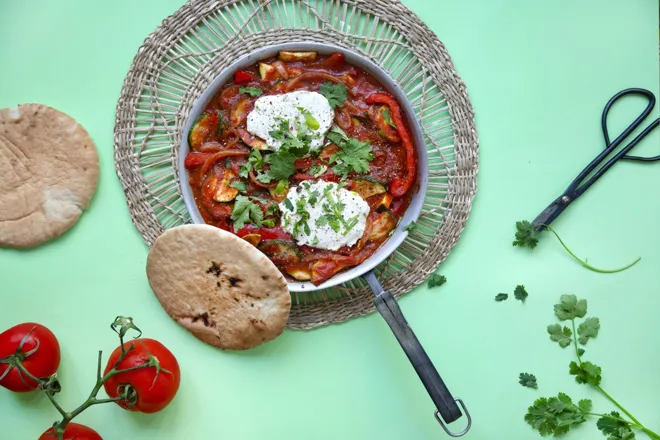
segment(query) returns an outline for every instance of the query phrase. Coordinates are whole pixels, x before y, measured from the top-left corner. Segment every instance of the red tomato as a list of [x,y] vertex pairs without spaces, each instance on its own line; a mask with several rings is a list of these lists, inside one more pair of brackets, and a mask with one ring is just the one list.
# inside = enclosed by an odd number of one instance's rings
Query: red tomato
[[[66,425],[63,440],[103,440],[101,436],[94,430],[84,425],[71,422]],[[57,439],[57,435],[54,432],[53,428],[51,427],[40,436],[38,440],[53,440]]]
[[254,80],[254,76],[251,72],[243,71],[237,71],[234,76],[234,82],[237,84],[242,84],[247,83]]
[[[153,413],[161,410],[167,406],[174,397],[179,387],[180,379],[180,371],[178,363],[175,357],[166,347],[156,340],[145,338],[140,338],[124,343],[124,349],[128,350],[133,344],[134,347],[117,366],[117,370],[122,370],[156,361],[159,367],[151,366],[124,373],[120,373],[110,378],[104,385],[107,394],[111,399],[119,396],[122,387],[128,385],[132,386],[138,396],[135,404],[130,406],[124,401],[115,402],[124,409],[146,413]],[[117,347],[109,358],[104,374],[108,373],[115,365],[121,355],[121,347]]]
[[34,376],[38,378],[44,378],[56,373],[60,363],[60,349],[59,344],[55,336],[49,329],[42,325],[30,322],[16,325],[0,334],[0,385],[14,392],[27,392],[37,388],[37,383],[18,370],[17,366],[10,364],[14,360],[21,361],[23,366]]

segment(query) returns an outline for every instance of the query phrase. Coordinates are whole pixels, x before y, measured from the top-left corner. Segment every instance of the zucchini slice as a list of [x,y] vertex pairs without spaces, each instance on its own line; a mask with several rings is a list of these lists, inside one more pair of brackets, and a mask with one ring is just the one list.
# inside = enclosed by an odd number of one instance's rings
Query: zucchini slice
[[233,127],[237,127],[246,119],[249,112],[248,108],[250,99],[246,97],[240,100],[232,107],[230,119]]
[[387,237],[394,229],[396,225],[396,221],[394,215],[388,211],[380,213],[373,223],[371,232],[369,236],[368,241],[379,241]]
[[230,185],[232,181],[237,176],[229,169],[225,169],[222,181],[216,181],[216,188],[214,192],[213,199],[218,202],[229,202],[233,200],[238,195],[239,191],[238,189],[231,186]]
[[276,191],[276,187],[269,187],[268,190],[273,200],[278,203],[282,202],[287,196],[288,192],[289,191],[285,191],[279,195]]
[[271,259],[275,264],[286,265],[293,265],[299,263],[301,259],[299,252],[296,247],[295,243],[282,240],[270,240],[266,241],[263,241],[258,247],[261,251]]
[[358,193],[364,200],[372,196],[380,194],[386,193],[386,189],[384,183],[370,177],[362,177],[362,178],[353,180],[351,188],[354,192]]
[[217,115],[206,113],[200,115],[193,125],[188,134],[188,144],[192,150],[198,150],[211,133],[215,132],[218,121]]
[[301,281],[309,281],[311,278],[311,272],[309,268],[308,264],[302,263],[291,265],[285,268],[286,272],[290,275],[295,279]]
[[268,64],[264,63],[259,63],[259,70],[260,76],[262,80],[272,81],[272,80],[276,79],[277,75],[277,69],[274,67]]
[[312,51],[306,52],[297,52],[279,51],[279,59],[285,62],[302,61],[312,61],[316,60],[317,52]]
[[393,200],[393,196],[388,193],[384,193],[378,202],[376,206],[377,212],[381,212],[389,210],[390,207]]
[[243,239],[251,244],[257,248],[260,242],[262,237],[261,234],[256,233],[252,233],[246,235],[242,237]]

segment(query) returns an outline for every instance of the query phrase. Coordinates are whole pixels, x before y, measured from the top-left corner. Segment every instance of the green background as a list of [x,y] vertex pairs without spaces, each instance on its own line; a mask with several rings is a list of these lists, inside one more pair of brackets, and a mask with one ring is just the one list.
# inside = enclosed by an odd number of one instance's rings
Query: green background
[[[406,4],[422,18],[446,45],[466,85],[475,109],[480,143],[480,170],[474,207],[461,239],[438,271],[448,277],[447,285],[432,291],[423,286],[400,301],[404,312],[453,394],[464,399],[475,419],[469,439],[539,439],[521,418],[535,398],[564,391],[576,398],[593,397],[596,412],[612,411],[612,406],[585,386],[578,386],[567,373],[572,354],[549,341],[544,327],[554,321],[552,306],[564,292],[587,297],[591,313],[601,318],[602,333],[587,346],[587,358],[604,367],[603,386],[649,428],[660,431],[659,329],[660,209],[660,164],[619,163],[553,225],[576,252],[597,266],[617,267],[641,255],[642,261],[626,272],[608,276],[587,271],[569,258],[550,235],[532,252],[511,247],[514,221],[534,218],[603,147],[599,116],[606,101],[624,87],[644,87],[659,95],[658,0],[406,0]],[[78,418],[109,439],[366,439],[420,439],[447,438],[432,416],[432,403],[383,320],[376,315],[308,332],[288,331],[275,341],[245,353],[222,352],[201,343],[167,317],[150,290],[144,271],[147,249],[131,221],[112,160],[114,110],[124,76],[142,40],[182,4],[181,0],[46,1],[4,0],[0,2],[0,107],[38,101],[71,114],[88,129],[100,153],[101,175],[98,190],[89,209],[74,228],[58,240],[31,250],[0,250],[0,329],[31,319],[51,327],[62,344],[61,378],[64,388],[58,400],[68,409],[82,402],[94,382],[96,350],[112,351],[117,342],[108,325],[117,314],[133,315],[146,335],[163,341],[178,357],[182,372],[181,389],[170,407],[156,415],[131,414],[111,405],[91,408]],[[43,395],[14,395],[0,389],[1,438],[36,439],[57,417]],[[642,109],[640,101],[633,99],[615,108],[609,125],[615,134]],[[517,283],[527,286],[528,302],[493,302],[497,292],[512,292]],[[516,380],[521,371],[535,373],[540,383],[537,391],[521,387]],[[600,439],[594,422],[589,422],[567,438]],[[660,130],[656,131],[637,151],[659,154]],[[451,427],[462,429],[462,420]]]

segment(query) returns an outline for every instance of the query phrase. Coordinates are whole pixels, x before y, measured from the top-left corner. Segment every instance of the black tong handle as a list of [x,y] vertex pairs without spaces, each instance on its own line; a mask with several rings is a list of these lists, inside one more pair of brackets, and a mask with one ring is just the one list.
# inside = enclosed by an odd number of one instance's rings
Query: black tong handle
[[[459,437],[467,433],[471,425],[471,418],[463,402],[453,397],[411,328],[408,324],[396,300],[390,292],[383,290],[373,274],[369,273],[365,277],[374,290],[375,297],[374,304],[389,326],[412,364],[436,407],[435,417],[447,433],[453,437]],[[450,432],[445,425],[451,423],[460,418],[462,414],[457,402],[461,405],[466,414],[468,421],[467,429],[459,433]],[[442,416],[442,421],[438,415]]]

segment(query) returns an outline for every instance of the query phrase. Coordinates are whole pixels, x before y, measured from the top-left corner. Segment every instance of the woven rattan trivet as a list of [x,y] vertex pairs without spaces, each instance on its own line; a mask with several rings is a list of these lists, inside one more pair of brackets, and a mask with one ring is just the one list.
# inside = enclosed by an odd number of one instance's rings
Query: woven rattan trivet
[[[149,246],[165,229],[190,222],[179,189],[177,159],[181,131],[195,101],[218,73],[234,60],[261,47],[282,42],[309,41],[332,43],[361,53],[388,71],[406,93],[421,121],[429,157],[429,185],[423,212],[416,229],[390,258],[377,269],[379,280],[397,297],[408,292],[427,278],[447,256],[465,226],[475,192],[478,166],[478,147],[473,110],[464,84],[455,71],[449,55],[442,44],[418,17],[397,0],[195,0],[187,3],[158,27],[141,46],[126,77],[117,107],[114,140],[116,169],[125,191],[132,220]],[[339,287],[308,293],[294,293],[289,327],[303,329],[339,322],[374,311],[371,292],[362,280],[358,279]]]

